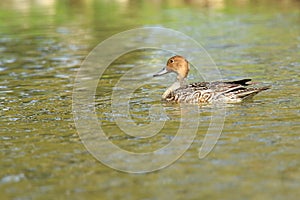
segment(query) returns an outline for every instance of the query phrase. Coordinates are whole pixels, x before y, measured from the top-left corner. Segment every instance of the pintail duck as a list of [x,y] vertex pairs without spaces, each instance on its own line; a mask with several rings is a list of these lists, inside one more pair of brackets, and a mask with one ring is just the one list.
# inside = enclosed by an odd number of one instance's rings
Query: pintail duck
[[257,88],[253,87],[246,87],[254,83],[250,83],[251,79],[244,79],[235,81],[221,82],[223,81],[209,82],[201,82],[186,84],[186,78],[189,72],[189,63],[184,57],[176,55],[178,56],[171,57],[167,62],[167,65],[163,69],[153,76],[160,76],[174,71],[177,75],[177,81],[172,85],[163,93],[162,98],[168,102],[187,103],[211,103],[215,101],[223,101],[227,103],[237,103],[247,99],[251,98],[258,93],[262,91],[266,90],[270,88],[269,86]]

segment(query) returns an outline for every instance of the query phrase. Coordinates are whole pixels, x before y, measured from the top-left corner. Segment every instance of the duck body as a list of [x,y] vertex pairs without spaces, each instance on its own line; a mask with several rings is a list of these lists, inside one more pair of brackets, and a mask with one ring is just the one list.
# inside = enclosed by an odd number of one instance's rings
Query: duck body
[[258,93],[262,91],[266,90],[270,88],[269,86],[265,87],[255,88],[257,87],[247,87],[254,84],[250,82],[252,79],[245,79],[234,81],[229,81],[225,82],[221,81],[211,82],[198,82],[190,84],[186,84],[186,78],[188,74],[189,70],[189,63],[184,57],[180,56],[174,56],[169,59],[166,67],[153,76],[159,76],[167,73],[174,72],[177,74],[177,79],[175,83],[166,90],[162,96],[162,99],[168,102],[185,103],[199,103],[197,104],[206,103],[218,102],[233,103],[238,103],[251,98]]
[[246,83],[252,80],[250,79],[242,79],[242,80],[227,82],[223,82],[219,81],[215,82],[199,82],[186,85],[178,88],[173,91],[169,92],[167,96],[162,98],[167,102],[186,103],[210,103],[214,102],[237,103],[244,101],[242,100],[251,99],[255,95],[261,91],[269,89],[269,87],[251,88],[246,87],[252,83]]

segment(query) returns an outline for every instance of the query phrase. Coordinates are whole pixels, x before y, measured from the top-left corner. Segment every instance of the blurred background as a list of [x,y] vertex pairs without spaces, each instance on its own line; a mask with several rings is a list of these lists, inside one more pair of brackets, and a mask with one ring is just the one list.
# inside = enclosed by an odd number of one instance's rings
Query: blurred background
[[[298,199],[300,194],[300,152],[299,148],[300,136],[300,88],[300,0],[294,0],[151,0],[0,0],[0,163],[0,198],[24,200],[33,199],[222,199]],[[198,160],[198,151],[207,129],[212,111],[208,108],[203,108],[200,116],[202,121],[194,143],[188,151],[176,162],[171,166],[158,172],[140,175],[121,173],[105,166],[92,157],[84,147],[77,134],[72,115],[72,93],[74,79],[82,61],[95,46],[112,35],[129,29],[149,26],[170,28],[180,31],[193,38],[206,49],[219,68],[224,79],[252,78],[256,81],[272,85],[272,90],[262,93],[253,102],[228,107],[223,133],[214,150],[204,159]],[[169,129],[159,134],[159,138],[139,141],[122,135],[114,123],[110,108],[110,97],[113,86],[123,74],[132,68],[146,62],[161,67],[171,54],[167,52],[151,50],[129,53],[119,58],[106,72],[97,91],[96,111],[108,135],[113,142],[125,148],[141,151],[152,150],[169,142],[176,132],[180,119],[179,106],[166,105],[170,118],[167,125]],[[146,122],[150,105],[158,102],[148,94],[156,90],[155,95],[161,95],[164,89],[152,84],[138,90],[134,101],[132,115],[137,122]],[[191,81],[195,77],[191,72]],[[146,68],[143,73],[148,74]]]

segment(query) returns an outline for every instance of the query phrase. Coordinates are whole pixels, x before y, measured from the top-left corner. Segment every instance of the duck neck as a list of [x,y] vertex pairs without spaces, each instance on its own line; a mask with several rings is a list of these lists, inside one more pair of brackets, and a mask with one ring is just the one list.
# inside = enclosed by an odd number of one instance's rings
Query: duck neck
[[179,87],[181,87],[185,85],[186,85],[187,81],[186,83],[186,78],[179,75],[178,74],[177,79],[175,83],[177,82],[178,85],[179,83]]
[[177,89],[186,85],[187,83],[186,78],[181,78],[177,77],[177,80],[168,88],[172,91],[173,91]]
[[185,85],[187,84],[185,83],[187,83],[185,78],[178,78],[177,76],[177,80],[169,87],[167,89],[162,96],[163,99],[166,99],[169,95],[171,93],[177,89]]

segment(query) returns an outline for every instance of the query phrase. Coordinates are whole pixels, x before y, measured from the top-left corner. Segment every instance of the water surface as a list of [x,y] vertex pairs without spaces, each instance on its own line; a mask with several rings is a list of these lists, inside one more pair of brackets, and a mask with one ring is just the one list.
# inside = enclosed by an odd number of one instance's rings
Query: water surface
[[[201,3],[194,1],[157,1],[153,2],[145,1],[59,1],[51,0],[39,2],[25,1],[20,2],[6,0],[0,2],[0,66],[1,154],[0,187],[1,199],[139,199],[298,199],[300,183],[300,153],[299,149],[300,117],[300,102],[299,98],[300,72],[300,2],[296,0],[284,1],[208,1]],[[84,147],[77,133],[73,119],[72,108],[72,95],[74,79],[82,61],[97,44],[114,34],[133,28],[149,26],[166,27],[183,32],[198,41],[208,52],[220,70],[224,79],[228,80],[251,77],[256,82],[261,82],[265,85],[272,85],[272,89],[257,96],[253,101],[226,107],[226,117],[223,132],[214,150],[204,159],[198,159],[198,150],[207,131],[212,111],[211,107],[199,107],[200,125],[194,142],[187,152],[176,162],[169,167],[157,172],[139,175],[122,173],[107,167],[95,159]],[[163,104],[167,114],[159,120],[167,120],[165,128],[155,137],[140,140],[128,136],[120,131],[113,119],[110,96],[118,80],[127,72],[137,66],[149,66],[154,70],[159,70],[172,53],[158,50],[142,50],[123,55],[108,68],[99,83],[96,93],[96,113],[105,131],[112,142],[127,150],[142,152],[152,151],[170,142],[178,129],[180,118],[180,106],[170,104]],[[131,115],[137,124],[149,124],[149,108],[155,104],[160,104],[159,98],[165,89],[159,83],[166,79],[161,78],[137,89],[130,101]],[[141,67],[138,76],[149,80],[149,69]],[[190,82],[199,80],[194,67],[189,77]],[[174,77],[170,75],[164,85],[169,85]]]

